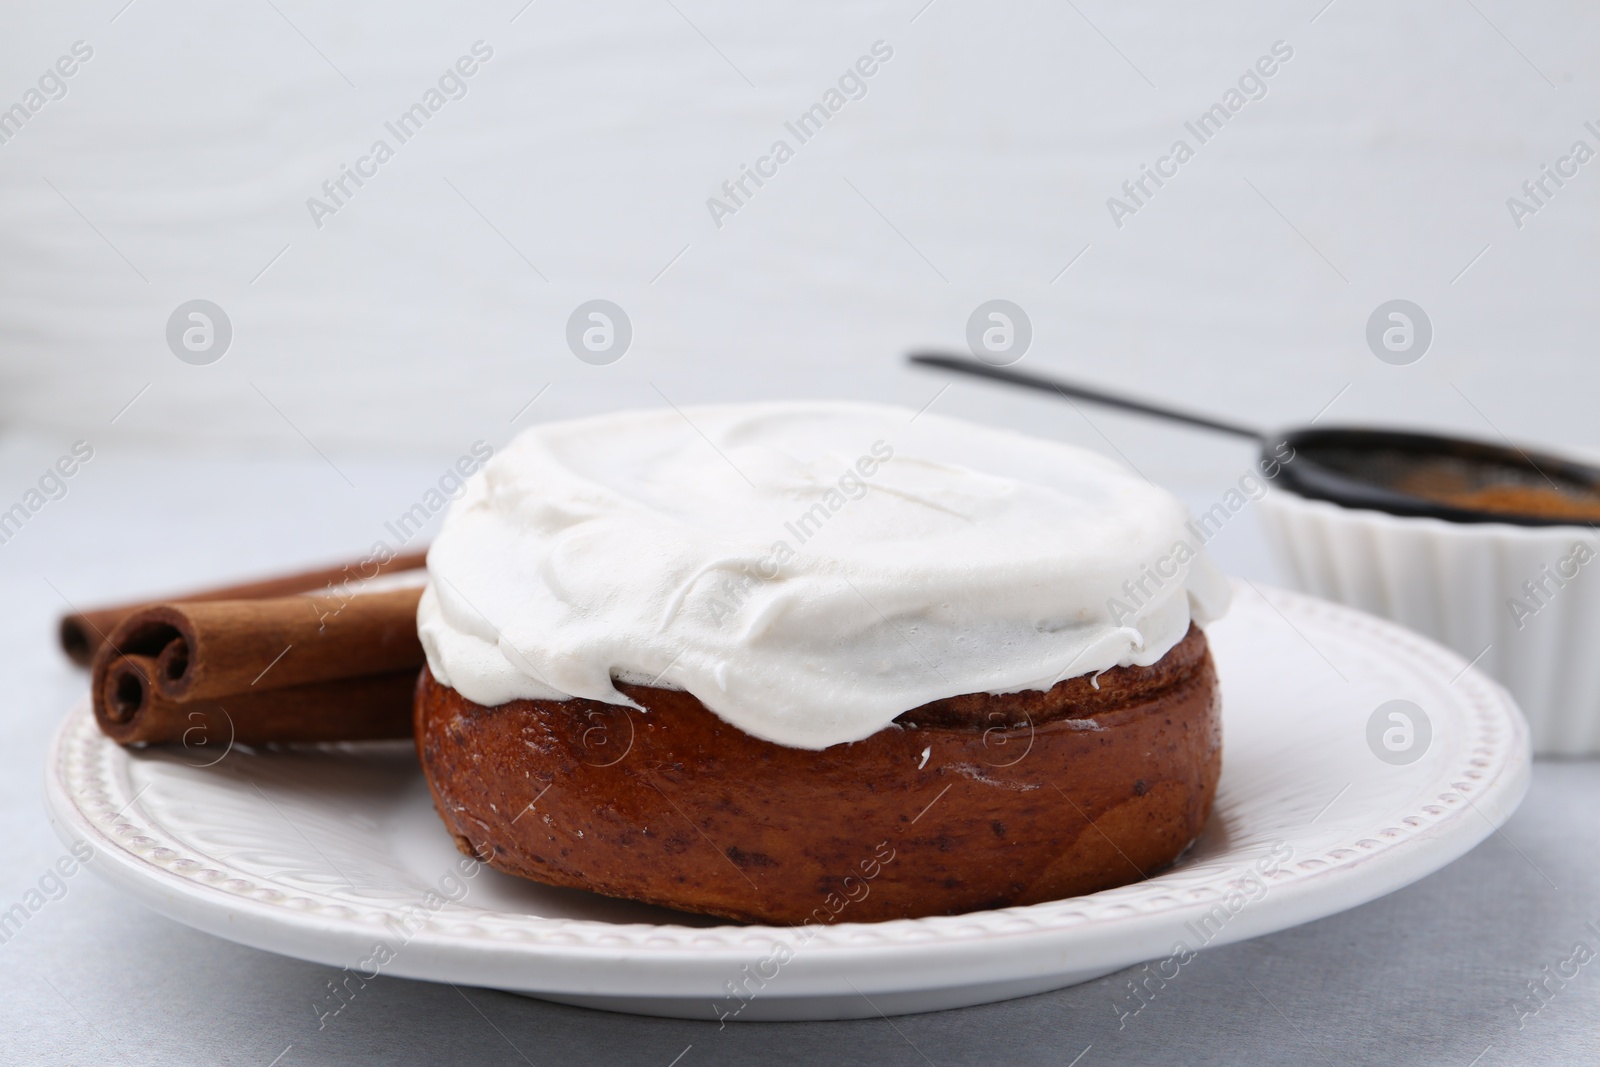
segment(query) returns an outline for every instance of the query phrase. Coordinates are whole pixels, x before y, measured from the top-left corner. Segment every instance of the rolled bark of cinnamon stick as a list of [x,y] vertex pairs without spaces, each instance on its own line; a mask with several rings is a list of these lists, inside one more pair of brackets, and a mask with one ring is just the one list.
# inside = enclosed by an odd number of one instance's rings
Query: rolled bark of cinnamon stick
[[424,658],[415,623],[420,587],[339,598],[292,596],[268,599],[154,605],[124,618],[95,656],[91,688],[97,720],[105,734],[122,743],[182,743],[198,736],[212,740],[226,737],[249,744],[353,740],[411,736],[411,689]]
[[408,588],[379,593],[357,594],[346,599],[305,596],[155,605],[127,618],[111,635],[112,654],[154,656],[158,663],[152,683],[162,700],[178,702],[419,668],[424,660],[415,622],[421,588]]
[[154,667],[149,657],[120,657],[107,680],[114,692],[94,701],[98,725],[107,736],[121,744],[180,744],[222,752],[229,744],[301,743],[411,738],[413,696],[419,673],[416,669],[187,702],[170,702],[155,694],[143,672]]
[[304,593],[387,574],[418,569],[425,565],[426,550],[393,555],[387,562],[366,560],[201,591],[181,596],[147,600],[68,614],[60,620],[59,635],[62,649],[73,662],[83,666],[91,665],[95,655],[119,624],[134,613],[156,604],[180,602],[191,603],[207,601],[265,599]]

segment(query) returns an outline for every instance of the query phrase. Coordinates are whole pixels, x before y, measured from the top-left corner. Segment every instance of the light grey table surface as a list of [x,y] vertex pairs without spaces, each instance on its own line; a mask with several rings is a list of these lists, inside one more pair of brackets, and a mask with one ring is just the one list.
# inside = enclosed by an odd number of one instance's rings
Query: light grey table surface
[[[1528,799],[1504,830],[1449,867],[1387,898],[1303,927],[1205,953],[1122,1030],[1112,1005],[1125,975],[1008,1003],[883,1021],[733,1025],[639,1018],[560,1006],[495,992],[381,977],[323,1031],[312,1010],[331,969],[235,945],[157,916],[82,872],[0,948],[0,1062],[8,1064],[306,1064],[567,1063],[694,1067],[704,1064],[1225,1064],[1571,1064],[1600,1062],[1600,962],[1561,985],[1538,1014],[1520,1020],[1515,1004],[1581,941],[1600,951],[1585,923],[1600,923],[1600,762],[1540,761]],[[66,601],[91,602],[360,553],[436,476],[438,463],[338,463],[355,489],[319,460],[273,463],[115,452],[99,455],[62,500],[51,502],[0,550],[4,676],[16,685],[6,705],[7,744],[0,748],[0,910],[21,899],[64,850],[46,823],[41,798],[44,751],[64,712],[84,694],[85,682],[53,649],[53,622]],[[1277,577],[1250,516],[1220,537],[1214,549],[1224,567],[1262,581]],[[60,441],[0,441],[0,486],[20,492],[61,446]]]

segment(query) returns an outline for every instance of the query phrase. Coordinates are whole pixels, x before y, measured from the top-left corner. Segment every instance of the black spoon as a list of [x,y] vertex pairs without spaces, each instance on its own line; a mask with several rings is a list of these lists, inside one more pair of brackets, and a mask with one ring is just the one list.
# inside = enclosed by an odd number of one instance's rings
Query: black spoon
[[[944,353],[914,353],[910,362],[1094,403],[1253,440],[1259,445],[1261,472],[1302,497],[1398,515],[1431,517],[1457,522],[1497,522],[1531,526],[1592,524],[1600,520],[1600,468],[1554,455],[1471,439],[1385,429],[1301,427],[1272,434],[1253,428],[1033,373]],[[1469,499],[1487,490],[1498,494],[1492,509]]]
[[1065,381],[963,357],[933,353],[917,353],[907,357],[914,363],[933,366],[1072,398],[1152,416],[1263,442],[1267,436],[1264,432],[1239,425],[1071,383]]

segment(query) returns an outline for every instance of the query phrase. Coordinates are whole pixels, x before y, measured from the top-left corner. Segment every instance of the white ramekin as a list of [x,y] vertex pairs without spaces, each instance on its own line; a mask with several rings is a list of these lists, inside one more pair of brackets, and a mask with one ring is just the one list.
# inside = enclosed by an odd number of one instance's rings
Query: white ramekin
[[1475,663],[1511,691],[1529,721],[1536,754],[1600,755],[1600,572],[1600,538],[1587,526],[1522,526],[1498,523],[1460,523],[1356,509],[1316,500],[1276,487],[1258,502],[1265,532],[1291,580],[1300,590],[1387,618],[1439,641]]

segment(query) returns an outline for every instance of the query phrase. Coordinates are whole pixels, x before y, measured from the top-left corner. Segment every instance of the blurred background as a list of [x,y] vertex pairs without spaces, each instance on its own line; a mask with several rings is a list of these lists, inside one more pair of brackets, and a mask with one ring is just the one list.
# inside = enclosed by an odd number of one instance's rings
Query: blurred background
[[[11,441],[40,441],[45,455],[81,437],[101,452],[82,487],[104,488],[118,456],[153,448],[200,456],[451,460],[479,437],[498,444],[527,422],[631,406],[773,397],[862,397],[922,407],[944,382],[900,364],[908,346],[962,346],[967,317],[982,300],[1011,299],[1031,317],[1034,341],[1023,363],[1269,425],[1304,422],[1337,397],[1325,420],[1400,422],[1585,447],[1598,368],[1586,355],[1600,315],[1592,294],[1600,168],[1584,167],[1518,227],[1506,202],[1572,148],[1600,113],[1582,68],[1600,29],[1600,10],[1578,3],[1515,5],[1492,0],[1190,4],[896,2],[735,5],[712,0],[419,4],[111,0],[13,7],[0,46],[0,106],[16,102],[80,40],[94,53],[0,148],[0,413]],[[1226,478],[1246,460],[1239,447],[1092,412],[960,382],[937,401],[939,409],[1107,449],[1109,439],[1152,477],[1176,485]],[[1364,341],[1368,314],[1395,297],[1417,302],[1434,323],[1432,350],[1410,367],[1379,363]],[[606,367],[579,362],[564,341],[569,314],[596,297],[623,307],[634,330],[626,355]],[[193,299],[214,301],[233,327],[226,354],[207,366],[180,363],[165,340],[168,316]],[[893,56],[803,145],[787,128],[879,42]],[[1278,44],[1293,54],[1206,144],[1186,130]],[[478,43],[489,57],[404,145],[386,129]],[[1132,214],[1116,220],[1106,203],[1184,138],[1195,154]],[[315,218],[306,203],[383,138],[395,151],[335,212]],[[706,202],[784,139],[794,155],[732,212],[715,219]]]
[[[1004,425],[1114,454],[1200,508],[1237,482],[1254,460],[1251,445],[905,366],[911,348],[965,349],[969,317],[986,300],[1013,301],[1032,326],[1018,365],[1270,428],[1308,422],[1398,424],[1596,452],[1595,258],[1600,238],[1600,110],[1594,73],[1600,6],[1487,0],[975,4],[964,0],[737,4],[721,0],[471,0],[455,3],[143,0],[9,4],[0,11],[0,308],[0,512],[22,503],[28,517],[0,543],[1,635],[25,697],[9,719],[24,770],[0,780],[0,826],[26,873],[55,857],[31,769],[84,682],[53,650],[53,617],[64,609],[363,554],[460,457],[539,421],[632,407],[789,397],[874,399]],[[204,941],[85,879],[89,900],[27,931],[30,974],[60,946],[81,961],[65,997],[154,1041],[129,1012],[147,996],[80,953],[85,936],[123,928],[144,947]],[[272,992],[298,964],[228,947],[252,969],[204,975],[259,1012],[304,1014]],[[632,337],[610,363],[581,359],[568,340],[573,313],[594,299],[617,305]],[[1432,339],[1397,365],[1368,344],[1368,319],[1392,299],[1421,308]],[[1256,579],[1281,580],[1249,514],[1212,545],[1225,567]],[[69,1027],[90,1059],[105,1051],[48,995],[8,1021],[37,1035]],[[93,457],[33,499],[43,473],[76,446]],[[1500,975],[1481,997],[1488,1018],[1510,978]]]

